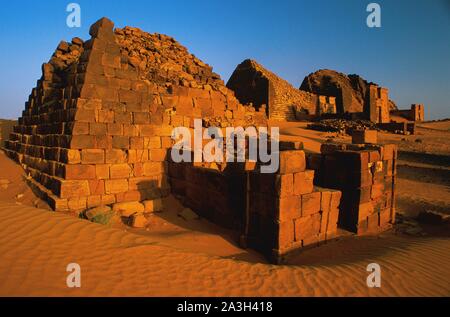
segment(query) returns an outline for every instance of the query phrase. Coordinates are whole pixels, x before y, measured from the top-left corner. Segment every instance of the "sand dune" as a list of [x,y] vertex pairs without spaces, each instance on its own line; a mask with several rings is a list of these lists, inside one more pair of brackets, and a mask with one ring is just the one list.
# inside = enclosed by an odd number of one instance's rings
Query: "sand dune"
[[[36,198],[23,180],[25,176],[19,166],[0,153],[1,168],[0,178],[10,180],[8,187],[0,191],[0,296],[221,296],[450,296],[450,239],[447,234],[429,233],[423,237],[390,232],[373,237],[358,238],[348,237],[305,251],[291,260],[289,265],[277,266],[268,264],[262,256],[253,251],[240,249],[232,232],[220,228],[204,220],[185,222],[176,216],[177,201],[169,201],[164,212],[151,218],[148,229],[112,228],[82,220],[70,215],[45,210],[46,204]],[[415,162],[405,162],[411,166],[400,171],[398,186],[398,210],[405,214],[414,214],[421,208],[440,207],[444,212],[449,203],[448,180],[439,176],[440,172],[426,173],[427,177],[417,177],[417,169],[431,168]],[[282,137],[296,139],[299,133],[309,149],[314,151],[327,134],[313,131],[305,132],[302,126],[286,125]],[[377,262],[382,268],[382,287],[377,289],[367,288],[367,264]],[[76,262],[81,266],[81,288],[71,289],[66,286],[66,265]]]
[[[262,263],[255,264],[192,252],[185,252],[161,245],[148,238],[92,223],[59,213],[7,203],[0,203],[0,295],[7,296],[19,295],[30,296],[110,296],[193,295],[256,296],[302,296],[306,295],[325,296],[371,295],[376,296],[397,295],[406,296],[441,295],[448,296],[450,292],[450,278],[448,269],[450,240],[445,238],[413,238],[397,237],[357,239],[343,248],[344,241],[311,250],[297,259],[301,264],[277,266]],[[380,263],[382,270],[382,288],[372,290],[366,286],[366,265],[371,262]],[[81,288],[71,289],[66,287],[66,265],[74,261],[81,266]]]

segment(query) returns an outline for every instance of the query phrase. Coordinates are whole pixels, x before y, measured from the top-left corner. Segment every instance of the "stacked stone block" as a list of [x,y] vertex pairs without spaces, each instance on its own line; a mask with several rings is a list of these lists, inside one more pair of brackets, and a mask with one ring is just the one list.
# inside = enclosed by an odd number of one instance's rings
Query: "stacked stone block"
[[263,174],[257,169],[249,173],[248,197],[249,201],[247,226],[244,234],[248,245],[264,253],[274,261],[279,262],[286,255],[306,247],[334,238],[337,234],[338,208],[342,192],[336,190],[314,187],[313,183],[315,171],[306,169],[305,152],[300,150],[280,151],[280,167],[278,172],[274,174]]
[[192,163],[186,162],[176,163],[171,161],[169,164],[169,177],[172,193],[182,201],[184,205],[190,208],[203,217],[221,226],[232,229],[240,230],[242,225],[245,206],[245,191],[246,193],[244,165],[237,163],[229,163],[225,165],[227,167],[220,167],[215,163]]
[[395,186],[397,151],[396,146],[391,144],[381,145],[359,145],[326,143],[322,145],[321,155],[310,155],[308,159],[308,166],[316,170],[316,183],[323,186],[340,190],[342,194],[342,199],[339,209],[339,227],[360,234],[372,234],[388,229],[395,221]]
[[[22,116],[5,146],[8,155],[23,164],[28,174],[31,186],[57,210],[79,211],[101,205],[156,199],[169,194],[170,189],[167,177],[167,150],[173,146],[172,129],[177,126],[192,127],[194,118],[202,118],[204,126],[215,124],[223,128],[229,125],[264,125],[266,121],[265,114],[240,104],[207,65],[187,53],[178,60],[173,57],[185,49],[174,40],[162,35],[150,35],[137,29],[113,30],[113,23],[104,17],[90,28],[91,39],[85,42],[75,38],[71,43],[61,42],[51,60],[43,66],[43,74],[25,106]],[[177,72],[168,70],[168,65],[181,70]],[[143,44],[138,39],[151,39]],[[184,76],[187,82],[178,80]]]

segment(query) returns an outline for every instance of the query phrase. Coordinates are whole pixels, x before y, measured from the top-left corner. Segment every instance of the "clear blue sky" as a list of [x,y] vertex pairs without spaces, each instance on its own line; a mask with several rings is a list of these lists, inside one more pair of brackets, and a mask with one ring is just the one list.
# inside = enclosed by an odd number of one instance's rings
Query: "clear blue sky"
[[[69,40],[76,35],[87,40],[89,26],[103,15],[112,19],[118,28],[127,25],[139,27],[148,32],[156,32],[171,35],[198,57],[209,64],[227,81],[237,64],[247,58],[252,58],[298,87],[306,74],[322,68],[330,68],[346,73],[355,73],[390,89],[390,97],[401,107],[408,107],[412,103],[424,103],[426,107],[426,117],[431,119],[450,117],[450,0],[388,0],[384,1],[346,0],[307,1],[295,0],[204,0],[136,1],[132,0],[86,1],[17,1],[2,2],[0,14],[0,70],[0,118],[14,118],[20,115],[28,95],[41,75],[41,64],[47,61],[61,39]],[[371,29],[366,26],[366,7],[371,1],[381,4],[381,29]],[[82,28],[68,28],[65,23],[68,13],[64,10],[69,2],[77,2],[81,7]]]

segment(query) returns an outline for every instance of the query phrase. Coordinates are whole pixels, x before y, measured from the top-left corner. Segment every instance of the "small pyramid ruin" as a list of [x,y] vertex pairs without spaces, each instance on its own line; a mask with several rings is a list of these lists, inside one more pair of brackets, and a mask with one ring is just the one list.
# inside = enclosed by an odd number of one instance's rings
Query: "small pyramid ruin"
[[232,75],[227,83],[227,87],[233,91],[238,99],[243,103],[252,103],[257,110],[264,105],[267,114],[270,119],[286,121],[293,121],[323,114],[336,113],[335,98],[315,94],[297,89],[289,83],[253,60],[247,59],[237,66]]
[[165,196],[170,192],[166,174],[167,167],[166,152],[172,146],[171,133],[173,127],[180,126],[192,127],[194,118],[202,118],[205,126],[213,124],[219,126],[265,124],[265,115],[241,104],[209,65],[202,62],[171,37],[160,34],[150,34],[131,27],[114,30],[114,23],[106,18],[102,18],[90,27],[91,39],[84,41],[76,37],[69,43],[61,41],[49,62],[42,65],[42,76],[31,93],[18,123],[5,146],[8,155],[21,163],[30,176],[30,181],[37,192],[47,200],[55,210],[78,211],[97,206],[129,201],[142,201]]

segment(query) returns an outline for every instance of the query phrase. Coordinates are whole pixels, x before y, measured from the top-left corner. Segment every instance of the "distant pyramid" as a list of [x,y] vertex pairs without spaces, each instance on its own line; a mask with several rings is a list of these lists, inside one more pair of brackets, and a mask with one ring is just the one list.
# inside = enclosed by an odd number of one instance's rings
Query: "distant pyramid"
[[297,89],[288,82],[262,66],[253,60],[247,59],[238,65],[227,83],[227,87],[235,92],[235,94],[241,103],[251,103],[257,109],[265,104],[267,114],[270,119],[285,121],[294,121],[301,118],[300,116],[304,114],[314,116],[323,113],[335,113],[336,111],[333,97],[327,97],[318,95]]

